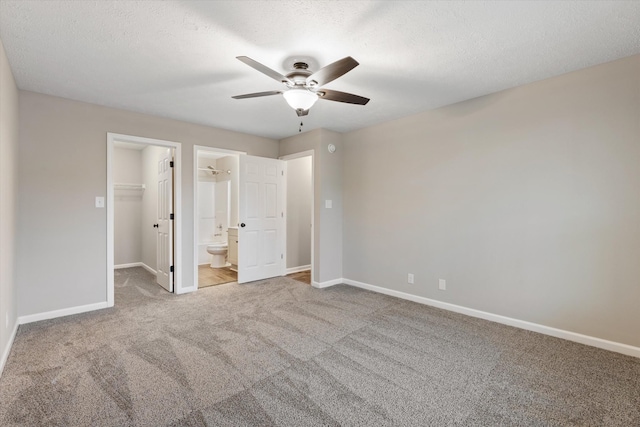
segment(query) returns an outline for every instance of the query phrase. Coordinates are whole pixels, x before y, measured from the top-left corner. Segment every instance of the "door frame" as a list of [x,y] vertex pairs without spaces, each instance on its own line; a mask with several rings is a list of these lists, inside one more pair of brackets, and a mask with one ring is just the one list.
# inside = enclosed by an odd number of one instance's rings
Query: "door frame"
[[181,143],[178,142],[107,132],[107,176],[106,191],[107,197],[106,201],[107,215],[107,245],[106,249],[107,267],[106,295],[108,308],[114,306],[114,216],[113,159],[114,142],[121,142],[144,145],[174,148],[174,180],[173,191],[174,213],[175,220],[173,224],[174,228],[174,270],[173,274],[174,288],[174,293],[181,294],[190,290],[183,288],[182,275],[182,226],[183,222],[182,211],[181,156]]
[[193,150],[193,225],[193,249],[194,289],[199,289],[198,250],[198,234],[199,236],[198,219],[198,152],[208,152],[238,156],[247,154],[247,152],[206,146],[194,145]]
[[[313,149],[278,157],[281,160],[286,161],[311,156],[311,189],[312,187],[311,199],[311,258],[310,262],[311,284],[314,284],[314,265],[315,257],[314,253],[315,243],[315,166],[315,151]],[[287,227],[287,223],[289,219],[288,212],[286,211],[288,194],[287,179],[285,179],[285,228],[285,274],[288,274],[286,266],[287,256],[287,236],[286,231]]]

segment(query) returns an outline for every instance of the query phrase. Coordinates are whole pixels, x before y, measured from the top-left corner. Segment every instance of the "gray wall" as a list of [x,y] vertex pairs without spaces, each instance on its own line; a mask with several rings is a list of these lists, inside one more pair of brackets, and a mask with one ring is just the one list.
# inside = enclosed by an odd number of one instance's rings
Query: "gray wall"
[[286,268],[292,268],[311,265],[311,221],[313,193],[312,170],[312,160],[311,156],[287,160],[287,172],[286,176],[287,190],[287,251]]
[[[245,151],[253,155],[275,158],[278,154],[278,141],[234,132],[69,100],[20,90],[19,115],[18,188],[18,233],[17,272],[19,315],[27,315],[106,301],[106,209],[94,208],[94,197],[106,195],[106,133],[110,132],[182,142],[182,211],[183,239],[182,279],[186,285],[193,283],[193,180],[193,144]],[[39,259],[39,264],[37,269],[29,263],[29,259]]]
[[5,54],[4,48],[0,40],[0,372],[9,348],[8,344],[17,321],[17,289],[14,272],[14,264],[16,248],[16,234],[15,229],[17,201],[17,174],[18,120],[18,90]]
[[[342,164],[343,160],[342,135],[328,130],[320,129],[300,134],[280,141],[280,156],[314,150],[314,190],[315,194],[314,207],[314,262],[313,281],[320,283],[342,278]],[[327,151],[328,144],[334,144],[337,148],[336,152],[332,154]],[[332,209],[325,208],[325,200],[332,200]]]
[[[369,284],[640,347],[640,171],[640,55],[631,57],[344,135],[344,277]],[[438,279],[447,279],[447,291],[438,291]],[[407,273],[415,273],[415,285],[407,285]]]
[[[118,189],[117,185],[114,191],[114,265],[137,263],[142,261],[142,204],[146,191]],[[113,154],[113,184],[142,184],[142,151],[137,149],[114,147]]]

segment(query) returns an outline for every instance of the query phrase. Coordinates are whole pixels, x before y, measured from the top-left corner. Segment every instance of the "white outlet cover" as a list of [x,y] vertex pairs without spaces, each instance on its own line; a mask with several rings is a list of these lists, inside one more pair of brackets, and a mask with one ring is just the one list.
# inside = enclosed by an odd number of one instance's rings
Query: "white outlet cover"
[[439,279],[439,290],[446,290],[446,280],[442,279]]
[[410,284],[414,284],[414,274],[409,273],[408,276],[408,283]]
[[96,197],[95,200],[95,207],[98,208],[104,208],[104,197]]
[[332,208],[332,200],[325,200],[325,208],[330,209]]

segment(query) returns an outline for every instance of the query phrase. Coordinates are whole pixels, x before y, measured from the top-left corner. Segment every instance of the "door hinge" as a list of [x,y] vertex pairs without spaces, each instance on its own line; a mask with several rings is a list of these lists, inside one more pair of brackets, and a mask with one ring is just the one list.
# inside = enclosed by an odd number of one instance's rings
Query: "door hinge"
[[170,161],[170,167],[173,168],[174,166],[174,162],[172,161]]
[[284,176],[284,172],[282,169],[281,174],[283,176]]
[[285,213],[281,212],[281,217],[284,218],[284,214]]
[[174,266],[170,266],[170,272],[172,272],[173,274],[174,270]]
[[172,212],[170,215],[170,220],[174,220],[174,215]]

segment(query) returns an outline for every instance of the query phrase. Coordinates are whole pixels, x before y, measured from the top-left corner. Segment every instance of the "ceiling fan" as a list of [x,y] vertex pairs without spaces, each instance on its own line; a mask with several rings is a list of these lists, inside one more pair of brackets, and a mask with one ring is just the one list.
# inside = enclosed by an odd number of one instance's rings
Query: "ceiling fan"
[[297,62],[293,64],[293,71],[285,75],[281,74],[246,56],[238,56],[237,59],[279,82],[283,83],[288,88],[283,91],[269,91],[233,96],[234,99],[241,99],[277,95],[282,94],[286,101],[296,112],[298,116],[306,116],[311,108],[318,99],[361,105],[365,105],[369,102],[369,98],[343,92],[322,88],[322,86],[340,77],[360,64],[351,57],[346,57],[326,66],[315,72],[308,69],[308,64],[304,62]]

